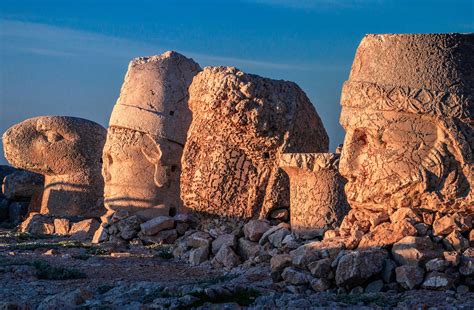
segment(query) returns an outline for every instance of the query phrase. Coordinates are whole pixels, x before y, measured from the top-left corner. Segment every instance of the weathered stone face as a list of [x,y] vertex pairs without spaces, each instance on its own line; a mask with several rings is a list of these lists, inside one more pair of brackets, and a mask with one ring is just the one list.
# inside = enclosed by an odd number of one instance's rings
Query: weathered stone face
[[322,236],[326,230],[335,228],[338,226],[349,209],[344,192],[344,187],[345,181],[338,172],[339,155],[331,153],[291,153],[282,155],[279,165],[289,175],[290,181],[290,202],[291,224],[292,232],[297,235],[304,238],[313,238],[316,236]]
[[103,175],[105,180],[104,201],[107,209],[112,211],[123,210],[138,214],[145,219],[168,214],[170,210],[181,211],[179,188],[179,181],[181,169],[181,158],[188,128],[191,121],[191,113],[188,107],[188,88],[193,76],[201,69],[193,60],[174,52],[167,52],[162,55],[135,59],[131,62],[118,100],[112,113],[103,154]]
[[103,179],[100,172],[101,168],[101,154],[107,131],[101,126],[91,121],[79,118],[58,116],[45,116],[28,119],[8,129],[3,136],[5,156],[13,166],[41,174],[45,176],[45,184],[41,207],[41,213],[56,216],[100,216],[103,212]]
[[289,206],[288,178],[278,167],[279,156],[284,152],[325,152],[328,147],[328,138],[321,121],[314,108],[302,90],[294,83],[268,79],[248,74],[231,67],[208,67],[194,78],[190,88],[190,107],[193,113],[193,119],[189,132],[182,160],[181,195],[186,207],[200,212],[215,215],[240,218],[265,217],[272,208]]
[[351,207],[356,208],[360,207],[376,209],[383,208],[418,207],[441,211],[464,211],[474,206],[471,186],[474,180],[472,165],[472,118],[474,99],[474,80],[468,68],[472,68],[474,49],[474,35],[441,34],[437,35],[369,35],[364,38],[357,51],[349,80],[344,85],[341,99],[342,109],[340,121],[346,132],[340,165],[341,174],[348,179],[346,193]]

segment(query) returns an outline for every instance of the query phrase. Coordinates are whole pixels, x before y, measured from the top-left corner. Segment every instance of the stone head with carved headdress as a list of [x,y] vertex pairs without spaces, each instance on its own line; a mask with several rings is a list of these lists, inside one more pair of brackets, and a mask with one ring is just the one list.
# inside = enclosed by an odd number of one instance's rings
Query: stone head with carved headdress
[[340,121],[346,132],[340,165],[341,174],[348,179],[346,193],[352,209],[360,207],[374,209],[407,207],[422,208],[444,212],[473,211],[474,202],[472,190],[473,178],[473,157],[472,152],[474,145],[473,120],[474,110],[474,34],[403,34],[399,35],[367,35],[358,47],[349,80],[344,83],[341,99],[342,110]]

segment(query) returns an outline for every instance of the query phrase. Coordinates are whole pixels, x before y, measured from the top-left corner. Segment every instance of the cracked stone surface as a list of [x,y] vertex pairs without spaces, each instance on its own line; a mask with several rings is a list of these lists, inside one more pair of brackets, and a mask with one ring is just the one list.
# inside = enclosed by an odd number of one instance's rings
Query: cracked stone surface
[[193,120],[189,131],[182,162],[181,196],[186,207],[196,211],[208,214],[246,219],[258,217],[265,218],[272,209],[289,207],[289,193],[288,178],[278,166],[279,156],[285,152],[326,152],[328,148],[328,137],[321,121],[315,109],[305,94],[295,83],[268,79],[245,73],[233,67],[207,67],[195,77],[189,89],[190,95],[189,104],[193,114]]
[[104,213],[103,202],[103,179],[101,173],[101,154],[106,136],[106,129],[94,122],[79,118],[63,116],[44,116],[28,119],[9,128],[3,135],[4,150],[6,159],[15,167],[31,171],[45,176],[44,187],[41,202],[40,213],[55,216],[73,216],[98,217]]
[[346,194],[352,208],[384,209],[406,207],[427,209],[445,212],[474,212],[474,200],[471,188],[474,180],[472,154],[474,144],[472,123],[474,108],[474,80],[472,73],[474,46],[474,34],[427,34],[423,35],[367,35],[359,45],[348,81],[344,83],[341,99],[342,111],[339,121],[346,131],[340,166],[341,174],[348,179]]
[[179,183],[181,168],[181,156],[191,118],[191,112],[188,107],[188,89],[194,75],[201,70],[196,62],[175,52],[165,52],[163,55],[137,58],[131,61],[119,97],[111,115],[106,142],[103,153],[103,174],[105,181],[104,195],[106,208],[111,211],[123,210],[138,214],[143,218],[148,219],[158,216],[181,211],[182,205],[180,200]]
[[291,153],[282,155],[279,165],[288,175],[290,179],[290,212],[291,226],[292,230],[297,236],[309,238],[317,236],[322,236],[327,229],[332,229],[337,228],[349,209],[344,192],[344,187],[345,181],[338,172],[338,167],[339,155],[332,153]]

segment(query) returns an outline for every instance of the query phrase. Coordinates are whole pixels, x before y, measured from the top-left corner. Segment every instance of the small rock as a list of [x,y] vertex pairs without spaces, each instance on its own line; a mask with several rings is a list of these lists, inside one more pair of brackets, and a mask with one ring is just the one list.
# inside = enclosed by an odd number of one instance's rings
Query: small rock
[[290,234],[290,232],[287,228],[283,228],[276,231],[272,234],[268,236],[268,239],[271,245],[272,244],[274,247],[278,248],[282,247],[282,243],[284,238]]
[[60,235],[67,235],[69,232],[70,227],[70,223],[69,219],[61,218],[57,218],[55,219],[54,220],[54,228],[55,234]]
[[181,223],[177,222],[176,225],[176,230],[179,235],[184,235],[185,233],[189,228],[189,224],[187,223]]
[[423,236],[427,235],[429,230],[430,226],[424,223],[418,223],[414,225],[416,230],[417,230],[417,235],[419,236]]
[[211,245],[212,237],[207,233],[202,231],[198,231],[190,235],[187,239],[187,243],[188,247],[196,248],[205,247],[210,247]]
[[48,216],[37,213],[32,212],[25,221],[21,223],[20,231],[24,232],[28,232],[34,235],[48,235],[54,233],[54,227],[52,219]]
[[470,217],[468,216],[465,217],[459,214],[455,213],[456,214],[447,215],[435,220],[433,224],[433,233],[436,235],[447,235],[454,231],[465,232],[471,229],[472,221]]
[[469,247],[469,240],[463,237],[463,235],[458,231],[453,231],[444,239],[443,240],[443,244],[448,251],[463,251]]
[[207,246],[201,246],[203,247],[195,248],[190,251],[189,260],[192,265],[198,265],[208,260],[209,254],[209,247]]
[[422,219],[413,209],[405,207],[404,207],[397,209],[395,212],[390,215],[390,221],[393,223],[399,222],[403,220],[407,220],[413,224],[414,224],[418,223],[422,221]]
[[327,290],[331,288],[331,283],[329,280],[322,278],[316,278],[311,280],[310,284],[314,291],[315,290],[317,292],[322,292]]
[[363,293],[364,291],[363,287],[359,286],[355,287],[351,290],[349,294],[354,295],[359,295]]
[[93,236],[98,228],[99,230],[100,224],[97,220],[93,219],[87,219],[76,223],[72,223],[69,233],[73,239],[83,241],[92,240]]
[[235,235],[233,234],[222,234],[224,235],[219,235],[212,243],[212,252],[215,256],[222,246],[228,246],[234,249],[236,248],[237,243],[237,239]]
[[277,210],[273,210],[270,214],[270,218],[286,222],[287,221],[289,220],[289,210],[287,209],[275,209]]
[[455,251],[444,251],[443,254],[444,260],[445,260],[451,264],[453,266],[458,266],[461,260],[461,254]]
[[381,292],[382,289],[384,285],[384,282],[381,280],[377,280],[368,284],[365,290],[366,293],[377,293]]
[[422,284],[422,288],[436,290],[446,290],[451,288],[453,284],[453,282],[452,278],[447,275],[447,274],[435,271],[428,273],[425,279]]
[[260,220],[250,220],[249,222],[244,225],[244,234],[246,238],[252,241],[258,242],[265,232],[269,230],[271,227],[268,221]]
[[384,260],[387,258],[387,252],[384,250],[364,250],[362,251],[350,251],[340,258],[337,266],[335,278],[337,286],[346,286],[353,287],[362,284],[373,276],[382,272]]
[[230,246],[227,245],[221,246],[214,258],[214,261],[228,268],[232,268],[240,264],[241,262],[239,256],[234,252]]
[[138,235],[140,239],[146,243],[157,244],[171,244],[175,242],[178,237],[178,235],[176,229],[167,229],[159,232],[156,235],[150,236],[140,233]]
[[120,231],[120,237],[125,240],[130,240],[136,237],[140,228],[141,221],[139,219],[136,215],[134,215],[123,219],[117,223],[117,225]]
[[257,256],[260,251],[260,246],[257,242],[253,242],[245,239],[246,238],[239,238],[238,243],[238,252],[241,257],[245,260],[248,260],[253,257]]
[[280,272],[285,268],[291,266],[291,256],[288,254],[279,254],[274,256],[273,256],[270,261],[270,266],[272,271],[276,271]]
[[143,223],[140,226],[142,234],[143,233],[150,236],[156,234],[162,230],[173,228],[174,228],[174,220],[171,218],[167,216],[160,216],[152,219],[148,221]]
[[415,288],[420,285],[423,281],[424,273],[423,269],[415,265],[403,265],[395,269],[396,277],[397,282],[405,288],[410,290]]
[[417,232],[416,228],[407,219],[403,219],[396,223],[391,223],[385,222],[373,228],[370,232],[363,236],[359,244],[359,248],[367,248],[385,246],[391,245],[399,241],[408,236],[415,236]]
[[294,285],[301,285],[308,284],[312,279],[311,275],[308,274],[291,267],[288,267],[283,270],[281,277],[287,282]]
[[450,263],[447,261],[441,258],[435,258],[430,260],[426,263],[425,267],[428,272],[431,271],[443,271],[450,266]]
[[409,236],[402,239],[398,242],[393,245],[392,250],[392,254],[394,259],[397,263],[401,265],[412,264],[412,265],[423,264],[427,261],[433,258],[440,257],[442,254],[442,249],[436,244],[432,242],[428,236],[420,237]]
[[308,265],[308,269],[309,269],[312,275],[318,278],[330,278],[329,276],[331,272],[332,272],[331,267],[332,260],[329,258],[326,258],[313,262]]
[[263,245],[268,242],[268,237],[272,234],[281,229],[290,229],[290,225],[286,223],[283,222],[273,227],[264,232],[259,241],[258,241],[260,245]]
[[469,287],[465,285],[459,285],[456,290],[457,293],[460,294],[465,294],[469,292]]

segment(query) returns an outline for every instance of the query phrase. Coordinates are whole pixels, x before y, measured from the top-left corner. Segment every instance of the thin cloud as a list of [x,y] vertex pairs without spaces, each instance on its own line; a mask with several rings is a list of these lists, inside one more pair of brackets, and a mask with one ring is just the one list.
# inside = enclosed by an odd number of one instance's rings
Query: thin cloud
[[[42,24],[5,20],[0,20],[0,40],[4,43],[1,49],[31,54],[53,57],[82,57],[86,55],[104,57],[133,58],[139,56],[149,55],[163,52],[170,49],[170,47],[160,46],[99,34]],[[306,71],[315,69],[315,65],[278,63],[260,60],[230,57],[195,53],[191,51],[180,51],[185,55],[205,64],[212,65],[224,65],[240,67],[247,67],[278,70],[297,70]]]

